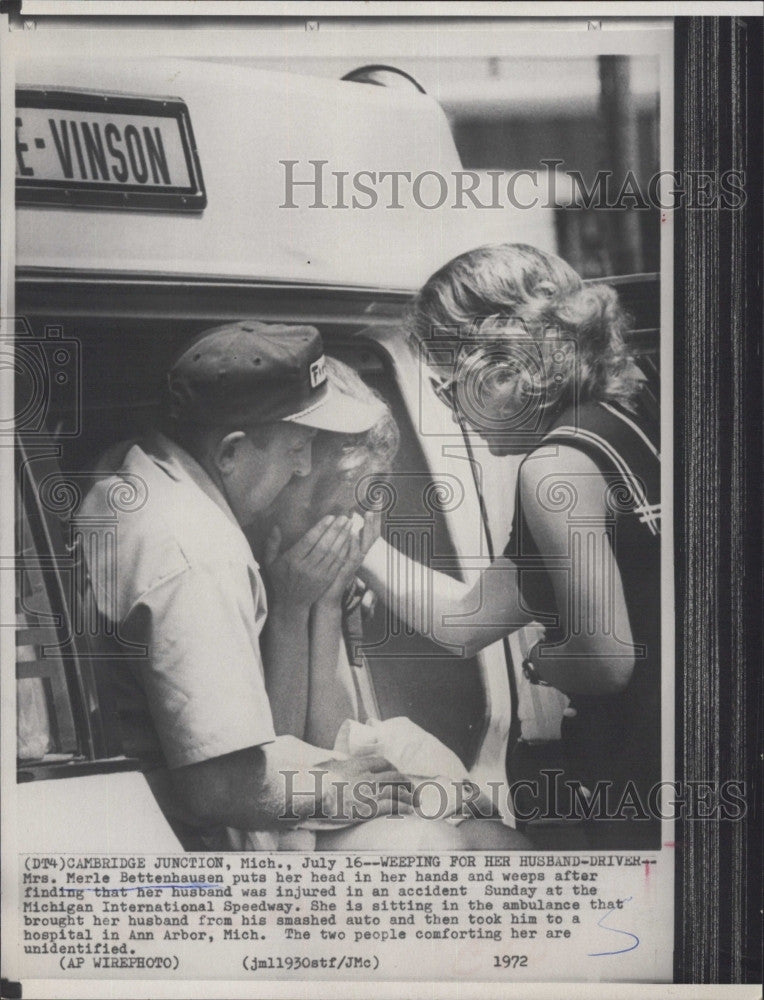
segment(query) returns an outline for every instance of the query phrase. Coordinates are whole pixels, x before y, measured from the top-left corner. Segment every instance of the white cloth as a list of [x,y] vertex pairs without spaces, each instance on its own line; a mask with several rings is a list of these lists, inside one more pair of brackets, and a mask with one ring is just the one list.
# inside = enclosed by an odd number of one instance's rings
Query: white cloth
[[[307,768],[326,760],[379,755],[387,759],[395,769],[421,783],[419,807],[423,815],[434,816],[459,822],[463,819],[460,808],[462,799],[457,792],[457,785],[469,778],[468,772],[457,756],[439,740],[406,717],[395,717],[384,721],[374,720],[364,723],[347,718],[341,725],[332,751],[319,751],[319,757],[307,757],[300,763]],[[327,819],[308,819],[287,832],[227,830],[226,848],[230,850],[312,850],[315,846],[315,833],[322,831],[334,831],[356,824],[361,821],[334,822]],[[421,779],[434,779],[428,784]]]
[[456,782],[468,779],[468,772],[457,755],[439,740],[406,717],[396,717],[385,720],[370,720],[365,725],[353,720],[345,720],[340,728],[335,744],[335,750],[348,756],[379,755],[387,759],[398,771],[407,776],[432,778],[443,777]]
[[418,785],[417,802],[421,815],[461,822],[464,818],[461,807],[463,800],[458,787],[469,778],[469,773],[457,755],[434,736],[423,729],[406,716],[383,720],[370,719],[365,725],[353,720],[345,720],[340,728],[335,745],[336,750],[349,756],[378,755],[385,758],[402,774],[413,779],[413,783]]

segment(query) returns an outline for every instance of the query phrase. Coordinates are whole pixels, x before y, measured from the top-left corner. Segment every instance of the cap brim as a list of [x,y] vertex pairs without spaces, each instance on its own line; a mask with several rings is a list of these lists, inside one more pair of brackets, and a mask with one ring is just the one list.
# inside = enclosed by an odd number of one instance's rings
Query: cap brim
[[367,403],[343,393],[330,381],[327,392],[319,402],[299,413],[282,418],[285,422],[291,422],[314,428],[338,433],[355,434],[363,433],[369,430],[384,417],[386,410],[385,404],[380,400],[374,399]]

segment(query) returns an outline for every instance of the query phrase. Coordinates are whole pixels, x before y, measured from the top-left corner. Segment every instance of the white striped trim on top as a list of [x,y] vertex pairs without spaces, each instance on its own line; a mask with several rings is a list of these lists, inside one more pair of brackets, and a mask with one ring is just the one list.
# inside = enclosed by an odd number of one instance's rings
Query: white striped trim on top
[[647,445],[654,456],[660,461],[660,455],[658,451],[639,425],[626,415],[622,413],[609,404],[600,401],[600,405],[629,425]]
[[660,534],[660,529],[655,511],[660,505],[648,505],[646,496],[640,485],[640,480],[633,473],[620,454],[603,438],[594,432],[587,431],[580,428],[563,426],[554,428],[550,436],[555,436],[561,432],[566,433],[575,439],[577,438],[599,446],[613,462],[617,469],[631,485],[638,502],[633,511],[640,516],[640,522],[646,523],[651,533],[655,535]]
[[640,522],[648,524],[650,526],[655,523],[659,524],[661,516],[661,507],[660,503],[655,505],[638,508],[635,508],[635,512],[642,514],[639,518]]

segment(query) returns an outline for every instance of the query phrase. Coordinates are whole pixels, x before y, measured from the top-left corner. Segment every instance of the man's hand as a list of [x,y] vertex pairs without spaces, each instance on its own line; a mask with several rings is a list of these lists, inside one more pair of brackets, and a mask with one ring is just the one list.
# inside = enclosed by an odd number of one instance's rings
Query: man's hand
[[394,768],[385,758],[378,756],[359,756],[343,760],[330,760],[317,764],[312,771],[322,771],[321,788],[320,818],[339,824],[369,820],[388,815],[402,815],[412,811],[412,788],[411,781]]
[[411,811],[411,791],[409,781],[380,756],[359,756],[345,760],[325,758],[327,751],[285,734],[271,742],[175,769],[170,772],[173,793],[190,813],[205,824],[230,826],[236,829],[278,829],[300,821],[320,818],[341,825]]
[[298,606],[309,607],[334,583],[346,559],[351,543],[351,529],[350,520],[343,516],[335,517],[330,515],[323,518],[286,552],[280,554],[281,534],[278,527],[274,527],[266,542],[263,560],[273,602],[287,602],[293,607]]

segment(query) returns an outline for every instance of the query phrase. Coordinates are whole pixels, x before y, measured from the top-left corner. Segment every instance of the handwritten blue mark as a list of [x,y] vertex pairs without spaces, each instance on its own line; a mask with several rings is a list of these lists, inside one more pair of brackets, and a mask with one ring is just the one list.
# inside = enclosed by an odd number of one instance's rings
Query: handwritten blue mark
[[220,888],[219,884],[211,883],[183,883],[177,884],[165,883],[159,884],[150,883],[132,887],[106,887],[102,886],[88,887],[60,887],[64,892],[79,892],[96,891],[100,889],[102,893],[120,893],[124,891],[136,891],[142,889],[165,889],[169,888],[186,889],[197,889]]
[[[638,936],[630,932],[610,927],[605,925],[605,920],[616,910],[607,910],[597,922],[599,926],[608,931],[625,936],[633,940],[634,943],[627,947],[611,951],[606,951],[595,953],[588,953],[588,957],[598,957],[609,956],[627,953],[637,948],[640,944],[640,940]],[[630,896],[623,899],[624,903],[630,901],[633,897]]]

